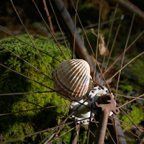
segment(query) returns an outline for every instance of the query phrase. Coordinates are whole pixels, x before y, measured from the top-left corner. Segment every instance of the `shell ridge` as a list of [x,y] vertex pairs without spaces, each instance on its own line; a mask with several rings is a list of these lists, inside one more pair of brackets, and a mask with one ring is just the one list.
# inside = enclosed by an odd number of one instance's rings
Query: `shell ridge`
[[[80,69],[78,69],[71,74],[70,79],[71,79],[69,83],[70,83],[72,87],[73,87],[73,86],[72,82],[77,81],[78,77],[79,79],[79,74],[82,72],[79,70],[83,70],[83,67],[80,67]],[[75,73],[76,73],[76,74],[75,75]]]
[[[78,77],[75,79],[75,83],[72,84],[72,86],[73,88],[76,84],[76,88],[73,89],[75,90],[81,81],[81,79],[86,75],[83,74],[82,77]],[[83,71],[85,71],[83,68],[81,72],[80,70],[78,74],[77,72],[77,76],[79,73],[83,73]],[[78,81],[78,82],[77,83],[77,81]]]
[[89,85],[85,85],[88,83],[89,84],[90,79],[85,79],[84,84],[82,85],[84,85],[83,89],[80,90],[84,92],[82,93],[86,93],[89,87]]
[[[63,80],[59,75],[59,80],[60,78],[62,82],[63,81],[69,85],[71,86],[70,82],[72,82],[68,80],[72,78],[70,77],[73,77],[73,74],[75,76],[73,73],[77,71],[79,70],[77,69],[75,69],[74,72],[72,72],[72,74],[68,77],[70,78],[66,78],[66,75],[63,74]],[[67,73],[67,75],[68,75],[68,74]]]
[[[84,93],[84,91],[82,91],[84,89],[84,84],[81,90],[81,88],[79,92],[80,94],[78,95],[79,98],[81,96],[81,94],[83,94]],[[85,83],[86,79],[82,82]],[[77,95],[76,96],[77,96]]]
[[[68,74],[71,73],[72,69],[72,67],[69,68],[67,68],[68,72],[69,73],[63,73],[67,70],[61,71],[63,70],[57,72],[61,72],[59,74],[59,78],[61,78],[61,80],[66,79],[65,81],[69,80],[65,78],[70,75]],[[67,64],[65,64],[65,67],[67,67]],[[75,65],[74,67],[76,67]],[[78,63],[78,62],[77,61],[77,63]],[[72,65],[71,64],[71,66],[72,66]],[[70,69],[70,70],[69,71],[69,69]]]
[[[85,76],[84,74],[82,78],[81,76],[81,80],[78,81],[77,87],[75,87],[74,91],[79,91],[81,94],[81,88],[82,90],[84,86],[85,87],[84,83],[85,85],[85,81],[86,81],[90,78],[86,77]],[[81,87],[80,88],[78,87],[80,84],[81,82]]]
[[79,66],[80,68],[81,69],[77,69],[78,73],[76,73],[75,77],[74,76],[70,82],[71,84],[74,80],[74,79],[81,71],[82,68],[83,70],[84,65],[81,66],[83,67]]

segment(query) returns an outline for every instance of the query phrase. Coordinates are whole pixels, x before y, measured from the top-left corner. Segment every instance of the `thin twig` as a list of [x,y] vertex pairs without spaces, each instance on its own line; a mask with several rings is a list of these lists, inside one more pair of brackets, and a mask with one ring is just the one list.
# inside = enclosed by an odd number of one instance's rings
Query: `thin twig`
[[45,12],[46,10],[46,15],[47,15],[50,26],[50,28],[54,36],[55,36],[55,31],[54,33],[53,25],[51,19],[51,17],[49,13],[47,5],[45,0],[43,0],[44,8]]
[[[126,51],[125,53],[127,47],[130,36],[133,24],[134,20],[135,14],[133,14],[131,25],[129,31],[127,39],[124,50],[124,52],[121,63],[121,68],[122,68],[124,61],[125,55]],[[117,96],[117,90],[118,92],[119,83],[121,74],[121,70],[119,73],[117,82],[116,87],[116,91],[115,96]]]
[[[113,17],[112,23],[110,29],[109,36],[108,37],[107,46],[105,47],[109,48],[109,43],[110,39],[113,26],[116,13],[118,5],[117,3],[116,5]],[[102,64],[102,70],[104,65],[104,64],[107,51],[106,49],[106,53],[105,51]]]
[[[110,65],[109,68],[103,73],[104,74],[100,76],[99,79],[98,78],[96,82],[100,81],[103,75],[105,75],[117,61],[123,56],[124,52],[115,60],[115,61],[112,65],[111,63],[111,67]],[[130,48],[131,48],[132,45],[144,34],[144,31],[142,31],[136,39],[129,45],[125,51],[125,52]],[[133,59],[130,61],[132,61],[144,53],[144,52],[142,53],[141,53]],[[131,62],[129,62],[124,66],[126,66]],[[123,68],[124,68],[124,67],[123,66]],[[120,70],[121,70],[121,69],[120,68]],[[119,74],[119,71],[118,72]],[[116,72],[116,74],[117,74],[117,73]]]

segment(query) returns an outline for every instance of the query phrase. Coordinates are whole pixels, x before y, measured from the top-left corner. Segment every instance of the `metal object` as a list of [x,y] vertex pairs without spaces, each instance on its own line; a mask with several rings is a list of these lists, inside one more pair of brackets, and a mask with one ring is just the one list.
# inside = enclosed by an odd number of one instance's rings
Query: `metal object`
[[[98,109],[96,108],[95,101],[98,100],[99,97],[105,94],[107,94],[108,90],[106,87],[101,88],[100,86],[97,86],[93,88],[89,93],[90,98],[91,97],[88,101],[91,108],[92,107],[94,108],[92,109],[94,113],[98,115]],[[112,110],[111,112],[110,110],[110,117],[113,113]],[[112,95],[114,98],[113,94]]]
[[[107,125],[108,128],[110,132],[113,137],[114,141],[119,144],[126,144],[126,141],[122,130],[120,124],[118,120],[114,119],[115,120],[109,119],[108,118],[108,122],[111,123],[115,123],[115,125]],[[89,106],[93,108],[92,110],[96,115],[95,114],[96,118],[98,116],[99,118],[99,110],[94,103],[97,99],[98,100],[99,97],[105,94],[107,94],[108,90],[107,92],[108,89],[105,87],[104,87],[97,86],[93,88],[89,93],[89,96],[92,97],[88,100]],[[117,118],[118,119],[116,115],[111,111],[110,111],[109,115],[110,117],[113,113],[113,116]],[[113,94],[112,96],[114,97]],[[115,104],[116,106],[116,101]]]
[[[96,135],[97,136],[95,142],[97,144],[103,144],[108,121],[108,116],[111,116],[113,113],[118,114],[120,109],[116,108],[116,103],[113,95],[108,93],[108,89],[105,87],[102,88],[98,86],[96,87],[94,87],[89,93],[89,97],[88,102],[85,102],[83,106],[82,104],[81,106],[78,110],[77,107],[79,107],[81,102],[82,103],[84,102],[83,98],[81,101],[77,102],[73,102],[71,105],[71,110],[74,111],[74,114],[71,116],[77,120],[79,120],[76,125],[78,125],[81,123],[85,125],[89,125],[89,121],[91,113],[91,109],[93,113],[92,113],[94,117],[94,113],[96,117],[100,115],[100,110],[101,112],[101,116],[99,122],[99,124]],[[121,139],[121,137],[124,142],[125,140],[125,139],[123,134],[121,134],[119,138]],[[118,129],[121,133],[121,127],[120,129],[117,125],[116,130]],[[75,135],[74,139],[77,139],[78,135],[75,134],[77,133],[74,133]],[[113,136],[116,141],[120,141],[118,140],[117,140],[115,135]],[[117,132],[115,132],[115,127],[113,126],[114,131],[117,135]],[[88,106],[91,108],[85,107],[85,104],[86,106],[90,105]],[[93,117],[91,117],[91,122],[93,119]]]
[[96,135],[97,136],[95,142],[97,144],[102,144],[104,143],[104,139],[106,131],[108,119],[108,117],[110,113],[110,111],[112,111],[116,114],[120,113],[119,112],[119,110],[117,107],[116,109],[114,97],[110,94],[106,94],[104,95],[99,97],[97,101],[95,103],[96,106],[102,108],[101,116],[100,118],[98,127]]
[[124,134],[121,128],[121,126],[120,126],[120,122],[117,120],[118,119],[116,115],[114,115],[115,118],[117,118],[117,119],[114,119],[114,122],[115,122],[115,129],[116,129],[117,141],[118,144],[127,144]]
[[101,87],[97,86],[95,87],[93,87],[92,91],[91,89],[89,93],[90,99],[88,99],[88,104],[89,102],[90,107],[93,107],[93,110],[96,115],[97,113],[97,109],[96,111],[95,107],[96,109],[95,102],[99,97],[100,96],[106,94],[107,94],[107,90],[108,90],[105,86],[103,90]]
[[[88,106],[88,102],[85,102],[84,101],[83,99],[79,101],[79,103],[77,102],[73,102],[71,105],[71,111],[74,111],[74,115],[73,113],[72,118],[76,118],[75,119],[80,121],[77,121],[77,124],[83,123],[84,125],[88,125],[89,123],[89,121],[91,113],[91,109],[89,107],[85,107]],[[81,103],[83,103],[83,101],[84,103],[84,104],[80,106],[80,104]],[[78,107],[81,106],[80,107],[78,110],[77,107]],[[90,119],[93,120],[93,118]]]

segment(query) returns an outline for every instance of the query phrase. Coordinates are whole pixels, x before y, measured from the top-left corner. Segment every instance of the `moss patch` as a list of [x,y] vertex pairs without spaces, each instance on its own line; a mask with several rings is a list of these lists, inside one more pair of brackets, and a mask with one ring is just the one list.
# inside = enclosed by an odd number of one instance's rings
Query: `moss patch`
[[[143,115],[144,109],[140,108],[136,106],[133,106],[133,111],[131,113],[127,114],[132,120],[135,124],[137,124],[141,122],[142,119],[143,121]],[[133,123],[128,119],[126,115],[119,114],[118,117],[119,119],[131,125],[133,125]],[[132,128],[127,125],[123,123],[120,123],[125,126],[126,129],[130,129]]]
[[[62,118],[69,113],[69,109],[65,106],[57,107],[50,109],[54,111],[50,111],[49,109],[42,109],[18,113],[10,115],[2,116],[0,118],[0,133],[3,137],[2,141],[13,139],[19,137],[38,131],[51,127],[56,126],[58,122],[56,118],[60,115],[64,115],[60,117]],[[13,96],[4,96],[0,97],[0,112],[1,114],[5,113],[9,113],[22,111],[55,105],[62,104],[64,103],[64,100],[62,99],[53,92],[48,93],[43,93],[29,94]],[[25,92],[50,91],[51,90],[47,88],[17,74],[5,68],[0,67],[0,92],[4,93]],[[0,50],[0,63],[1,63],[14,70],[51,88],[53,88],[53,81],[30,66],[15,56],[11,53],[1,47]],[[3,46],[7,48],[19,56],[27,61],[34,66],[39,69],[47,75],[50,76],[45,67],[36,50],[20,41],[14,38],[10,37],[2,40],[0,42]],[[37,35],[30,36],[31,37],[36,47],[42,50],[55,57],[61,61],[64,61],[64,57],[56,44],[47,38]],[[23,138],[19,141],[13,143],[38,143],[46,136],[51,132],[40,133],[41,134],[26,138]],[[54,69],[59,63],[58,61],[41,52],[40,53],[45,63],[49,69],[52,74]],[[21,35],[23,36],[18,36],[18,38],[32,45],[33,45],[27,35]],[[68,60],[70,57],[67,50],[64,46],[60,46]],[[26,100],[24,101],[20,99]]]

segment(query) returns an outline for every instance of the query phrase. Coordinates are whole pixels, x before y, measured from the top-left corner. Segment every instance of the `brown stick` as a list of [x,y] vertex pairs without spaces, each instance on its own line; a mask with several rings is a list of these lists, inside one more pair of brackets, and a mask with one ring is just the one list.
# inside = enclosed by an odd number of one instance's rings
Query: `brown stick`
[[46,2],[47,1],[43,0],[44,8],[45,12],[46,10],[46,15],[47,15],[50,26],[51,32],[52,30],[53,35],[55,35],[55,34],[52,23],[50,14],[49,13],[48,8],[46,4]]

